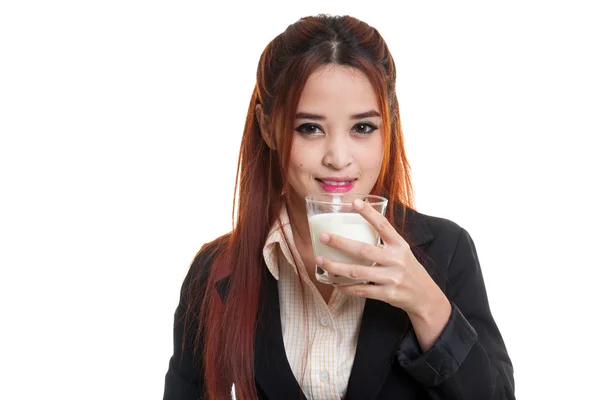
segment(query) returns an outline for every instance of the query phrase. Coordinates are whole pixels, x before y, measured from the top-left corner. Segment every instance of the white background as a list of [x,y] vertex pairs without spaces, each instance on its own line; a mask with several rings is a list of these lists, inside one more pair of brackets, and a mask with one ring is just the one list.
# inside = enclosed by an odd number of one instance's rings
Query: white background
[[599,16],[591,2],[407,2],[360,2],[247,2],[243,3],[121,0],[117,1],[4,1],[0,6],[0,336],[0,399],[160,399],[172,346],[172,326],[180,285],[199,246],[230,229],[234,175],[239,143],[260,54],[269,41],[302,16],[323,12],[357,16],[377,28],[387,41],[398,67],[398,92],[408,155],[413,168],[418,210],[450,219],[469,230],[477,245],[492,308],[514,363],[517,394],[520,399],[571,399],[597,396],[598,351],[595,323],[598,318],[598,162],[596,158],[600,106]]

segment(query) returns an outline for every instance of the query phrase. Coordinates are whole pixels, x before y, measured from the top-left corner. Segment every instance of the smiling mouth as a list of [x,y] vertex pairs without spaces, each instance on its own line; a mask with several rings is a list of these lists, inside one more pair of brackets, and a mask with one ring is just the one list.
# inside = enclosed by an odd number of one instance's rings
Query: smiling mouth
[[324,184],[334,186],[346,186],[354,182],[357,179],[351,179],[343,181],[321,180],[323,179],[316,178],[317,181]]

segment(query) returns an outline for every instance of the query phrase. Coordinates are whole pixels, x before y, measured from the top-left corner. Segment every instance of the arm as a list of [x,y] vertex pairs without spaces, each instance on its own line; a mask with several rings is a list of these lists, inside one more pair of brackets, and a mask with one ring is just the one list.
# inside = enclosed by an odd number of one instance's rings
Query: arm
[[[174,316],[174,332],[173,336],[174,346],[174,352],[169,362],[168,370],[166,374],[163,400],[197,400],[202,398],[204,370],[201,360],[194,360],[193,356],[194,336],[194,328],[198,326],[198,320],[194,312],[188,315],[188,325],[185,327],[185,320],[188,309],[187,299],[189,295],[188,291],[198,287],[189,283],[198,277],[198,270],[204,270],[206,262],[203,258],[205,245],[196,257],[182,285],[179,303]],[[184,344],[184,328],[186,328],[185,339]],[[198,354],[202,354],[201,348]]]
[[168,372],[166,373],[163,400],[195,400],[200,399],[201,389],[201,376],[203,375],[202,366],[194,367],[192,355],[193,353],[193,338],[187,334],[185,346],[186,347],[182,348],[184,329],[184,316],[187,309],[187,305],[182,299],[175,312],[174,325],[174,352],[169,362]]
[[448,268],[449,291],[448,298],[451,304],[451,310],[448,322],[429,350],[422,352],[414,330],[402,343],[397,354],[401,366],[425,387],[432,399],[439,400],[514,400],[514,382],[512,365],[500,333],[491,314],[481,270],[473,241],[466,231],[462,229],[455,251]]

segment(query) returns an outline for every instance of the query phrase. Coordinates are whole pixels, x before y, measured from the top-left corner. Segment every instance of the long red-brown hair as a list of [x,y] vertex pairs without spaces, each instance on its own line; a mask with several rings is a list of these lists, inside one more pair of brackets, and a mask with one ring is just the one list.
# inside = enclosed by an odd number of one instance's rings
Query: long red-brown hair
[[[408,163],[406,158],[395,89],[396,75],[395,64],[387,46],[378,31],[364,22],[349,16],[320,15],[299,19],[269,43],[262,54],[258,65],[256,85],[249,105],[240,149],[234,201],[234,226],[230,237],[215,247],[216,258],[207,278],[192,277],[187,297],[186,330],[193,330],[195,355],[203,364],[206,399],[217,400],[228,398],[235,382],[236,397],[241,400],[257,398],[254,375],[254,345],[257,316],[261,303],[264,284],[268,271],[263,262],[262,252],[269,230],[277,220],[282,206],[290,204],[292,200],[286,177],[292,145],[294,120],[301,93],[309,76],[320,67],[329,64],[349,66],[361,71],[368,77],[378,97],[382,113],[382,130],[384,138],[383,165],[372,194],[386,194],[390,202],[413,208],[413,196]],[[254,110],[260,104],[264,113],[266,133],[277,145],[275,150],[270,148],[261,135],[261,124]],[[216,282],[229,275],[228,297],[224,303],[216,289]],[[394,206],[389,206],[388,218],[394,222]]]

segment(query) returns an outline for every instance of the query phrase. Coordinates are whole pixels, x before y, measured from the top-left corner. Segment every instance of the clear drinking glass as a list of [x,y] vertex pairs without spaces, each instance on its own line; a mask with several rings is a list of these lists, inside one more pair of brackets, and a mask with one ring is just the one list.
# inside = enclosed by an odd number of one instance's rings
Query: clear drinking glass
[[[373,266],[373,261],[355,257],[350,254],[323,244],[320,240],[321,233],[325,232],[376,245],[380,240],[379,234],[359,213],[354,210],[352,204],[355,199],[360,199],[366,202],[383,215],[389,200],[380,196],[352,193],[323,193],[306,196],[305,200],[312,244],[315,258],[322,255],[330,260],[358,265]],[[364,282],[346,277],[333,276],[316,265],[316,276],[317,280],[324,283],[346,285]]]

